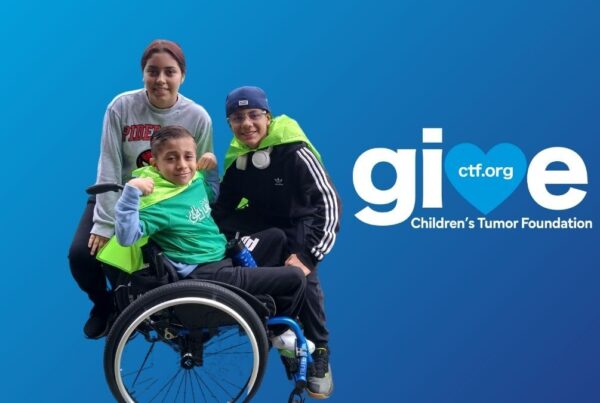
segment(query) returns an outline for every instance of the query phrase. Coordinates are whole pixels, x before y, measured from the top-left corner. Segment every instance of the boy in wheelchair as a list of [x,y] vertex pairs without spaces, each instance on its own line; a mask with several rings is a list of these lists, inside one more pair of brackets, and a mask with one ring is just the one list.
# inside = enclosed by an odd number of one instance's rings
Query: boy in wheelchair
[[[296,317],[302,305],[306,283],[304,273],[295,266],[273,267],[262,267],[258,269],[235,267],[230,259],[226,257],[226,240],[211,217],[208,194],[211,190],[205,186],[202,174],[196,171],[196,148],[193,137],[185,128],[178,126],[166,126],[153,134],[151,141],[152,160],[151,165],[134,171],[135,178],[130,180],[125,187],[115,209],[115,235],[120,245],[130,246],[143,237],[150,237],[161,248],[169,262],[175,269],[180,279],[210,280],[229,284],[254,295],[269,295],[274,299],[278,315]],[[259,233],[260,243],[253,251],[260,264],[267,265],[280,259],[281,249],[286,242],[277,238],[285,235],[277,230]],[[276,348],[291,350],[295,349],[295,336],[289,331],[270,339]],[[315,347],[309,343],[311,351]]]

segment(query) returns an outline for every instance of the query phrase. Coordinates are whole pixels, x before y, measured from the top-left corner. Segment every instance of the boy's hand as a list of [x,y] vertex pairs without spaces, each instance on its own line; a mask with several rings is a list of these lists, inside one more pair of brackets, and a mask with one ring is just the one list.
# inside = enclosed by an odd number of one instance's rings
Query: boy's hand
[[296,254],[291,254],[286,260],[284,264],[287,266],[294,266],[299,268],[303,271],[305,276],[308,276],[311,272],[301,261],[297,256]]
[[213,169],[217,167],[217,161],[216,157],[213,153],[209,152],[205,152],[200,158],[197,162],[197,170],[208,170]]
[[144,196],[149,194],[153,192],[154,187],[154,183],[152,179],[150,178],[133,178],[127,183],[130,185],[135,187],[141,191]]
[[95,255],[97,251],[98,251],[107,243],[108,239],[102,236],[91,233],[90,236],[88,243],[88,248],[90,248],[90,253],[91,255]]

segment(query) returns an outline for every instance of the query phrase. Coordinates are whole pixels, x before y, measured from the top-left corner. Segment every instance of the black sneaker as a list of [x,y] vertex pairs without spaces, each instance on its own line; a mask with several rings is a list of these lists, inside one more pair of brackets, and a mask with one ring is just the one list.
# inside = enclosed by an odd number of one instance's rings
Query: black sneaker
[[109,319],[111,315],[100,309],[96,306],[91,310],[89,319],[86,322],[83,329],[85,336],[89,339],[98,339],[105,336],[108,332],[109,328]]
[[308,395],[315,399],[326,399],[333,393],[333,384],[331,367],[329,361],[329,348],[325,345],[317,346],[316,351],[312,354],[313,362],[309,367],[309,375],[307,381]]

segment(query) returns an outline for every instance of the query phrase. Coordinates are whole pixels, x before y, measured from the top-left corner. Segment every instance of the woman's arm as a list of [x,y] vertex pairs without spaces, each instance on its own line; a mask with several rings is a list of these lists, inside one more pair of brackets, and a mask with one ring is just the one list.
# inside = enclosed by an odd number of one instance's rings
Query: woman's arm
[[[98,165],[97,178],[96,183],[121,183],[122,179],[122,169],[123,163],[122,159],[120,119],[114,108],[110,107],[106,111],[104,119],[101,146],[101,151]],[[102,237],[109,238],[114,234],[114,207],[118,198],[118,194],[114,192],[107,192],[96,197],[96,202],[93,219],[94,223],[91,233]]]
[[214,195],[213,202],[218,197],[220,189],[219,183],[218,168],[216,158],[213,151],[213,135],[212,122],[210,116],[202,109],[202,113],[199,118],[197,129],[195,134],[197,147],[198,167],[200,169],[206,169],[206,182]]

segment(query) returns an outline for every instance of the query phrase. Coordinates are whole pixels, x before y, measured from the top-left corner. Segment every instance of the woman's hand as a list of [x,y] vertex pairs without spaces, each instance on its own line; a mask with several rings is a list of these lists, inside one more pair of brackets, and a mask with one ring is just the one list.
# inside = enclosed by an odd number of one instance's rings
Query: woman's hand
[[107,243],[109,239],[105,237],[98,235],[94,234],[90,234],[90,237],[88,243],[88,248],[90,248],[90,253],[91,255],[95,255],[97,251],[98,251]]
[[142,192],[143,195],[145,196],[153,192],[154,186],[154,184],[153,179],[149,178],[133,178],[127,183],[130,185],[135,187]]
[[216,157],[213,153],[209,152],[206,152],[198,159],[197,164],[197,170],[208,170],[213,169],[217,167],[217,161]]
[[287,266],[294,266],[299,268],[303,271],[305,276],[308,276],[311,272],[301,261],[297,256],[296,254],[291,254],[286,260],[284,264]]

